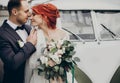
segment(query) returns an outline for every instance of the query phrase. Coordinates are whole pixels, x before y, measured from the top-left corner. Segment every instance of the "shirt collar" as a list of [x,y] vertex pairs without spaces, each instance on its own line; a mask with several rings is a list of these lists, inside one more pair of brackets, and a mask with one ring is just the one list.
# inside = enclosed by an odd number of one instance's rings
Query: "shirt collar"
[[7,20],[7,23],[15,30],[16,29],[18,25],[15,24],[9,20]]

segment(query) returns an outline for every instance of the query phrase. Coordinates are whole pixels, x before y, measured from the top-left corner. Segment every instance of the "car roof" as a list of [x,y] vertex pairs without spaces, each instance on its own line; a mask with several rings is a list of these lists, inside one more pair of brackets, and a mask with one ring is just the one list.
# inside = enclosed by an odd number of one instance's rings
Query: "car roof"
[[[120,10],[120,1],[118,0],[51,0],[47,1],[49,0],[44,0],[43,4],[45,1],[48,2],[52,3],[58,7],[58,9],[63,10]],[[33,3],[34,4],[35,3],[39,4],[37,3],[43,3],[41,2],[43,1],[39,2],[36,0],[34,0]]]

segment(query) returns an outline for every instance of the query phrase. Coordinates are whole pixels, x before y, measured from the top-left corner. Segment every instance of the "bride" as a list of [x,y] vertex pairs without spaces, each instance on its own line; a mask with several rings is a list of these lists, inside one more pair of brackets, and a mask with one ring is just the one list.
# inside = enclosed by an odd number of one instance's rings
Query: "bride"
[[[37,61],[38,57],[42,56],[42,55],[41,51],[43,47],[46,47],[46,44],[50,42],[52,39],[56,41],[60,40],[62,40],[60,39],[65,40],[69,39],[68,33],[63,30],[56,27],[56,22],[58,17],[60,17],[58,9],[53,5],[49,3],[47,4],[43,4],[37,5],[32,7],[32,11],[31,22],[32,26],[36,26],[38,27],[37,32],[37,38],[38,36],[36,48],[37,50],[30,58],[27,62],[26,64],[25,77],[25,83],[49,83],[49,81],[44,78],[44,76],[42,76],[38,75],[38,70],[35,70],[35,69],[38,65]],[[57,77],[59,78],[55,80],[51,79],[50,79],[50,83],[64,83],[64,82],[61,77]],[[50,60],[48,64],[53,65],[54,65],[54,62]],[[73,82],[70,82],[69,81],[69,79],[68,82],[68,83],[71,83]],[[74,82],[74,83],[78,83],[76,82]]]

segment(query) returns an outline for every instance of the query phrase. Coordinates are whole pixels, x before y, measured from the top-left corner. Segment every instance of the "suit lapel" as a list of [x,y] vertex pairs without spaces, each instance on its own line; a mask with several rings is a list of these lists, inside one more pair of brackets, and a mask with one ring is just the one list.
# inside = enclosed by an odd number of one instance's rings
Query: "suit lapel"
[[[7,20],[5,20],[2,26],[2,28],[3,26],[5,30],[13,37],[14,37],[14,39],[23,41],[21,38],[11,26],[7,23],[6,24]],[[23,26],[28,34],[29,36],[31,28],[31,27],[27,25],[23,25]]]
[[10,25],[5,22],[7,21],[4,22],[2,28],[3,26],[5,30],[11,35],[13,36],[11,37],[13,37],[17,40],[23,40],[21,38],[11,26],[8,26]]

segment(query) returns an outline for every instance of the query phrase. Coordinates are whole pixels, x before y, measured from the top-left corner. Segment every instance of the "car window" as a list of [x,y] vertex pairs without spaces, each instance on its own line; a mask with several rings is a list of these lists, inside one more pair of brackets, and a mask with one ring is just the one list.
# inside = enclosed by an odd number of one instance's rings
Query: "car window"
[[120,37],[120,12],[114,12],[110,11],[112,12],[108,11],[110,12],[104,11],[100,12],[96,12],[97,20],[100,26],[99,29],[100,27],[100,36],[101,40],[112,40],[119,39]]
[[[74,10],[60,10],[61,20],[61,24],[63,29],[64,28],[70,31],[84,40],[88,41],[91,40],[95,40],[95,36],[93,26],[91,15],[90,11],[86,11]],[[76,40],[73,36],[72,34],[70,37],[71,40]]]

